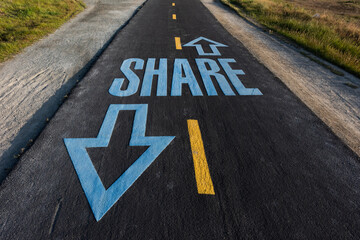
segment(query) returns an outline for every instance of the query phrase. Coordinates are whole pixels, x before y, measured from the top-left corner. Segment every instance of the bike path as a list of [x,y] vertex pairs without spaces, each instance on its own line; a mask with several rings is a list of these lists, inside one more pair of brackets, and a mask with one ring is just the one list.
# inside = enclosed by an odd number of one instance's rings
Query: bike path
[[330,238],[357,239],[359,235],[360,170],[358,157],[350,150],[278,79],[262,65],[222,27],[199,1],[181,0],[149,0],[132,20],[116,37],[85,77],[72,92],[32,147],[21,159],[18,165],[2,185],[0,192],[0,222],[2,239],[252,239],[295,239]]

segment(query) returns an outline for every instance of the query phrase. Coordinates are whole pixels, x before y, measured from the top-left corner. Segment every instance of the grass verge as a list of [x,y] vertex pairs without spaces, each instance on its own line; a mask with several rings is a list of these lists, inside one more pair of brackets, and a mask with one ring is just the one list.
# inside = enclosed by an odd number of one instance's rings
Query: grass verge
[[72,17],[83,10],[85,8],[85,4],[80,0],[0,0],[0,62],[3,62],[13,55],[19,52],[24,48],[55,30]]
[[287,0],[220,0],[225,4],[229,6],[239,13],[242,17],[249,17],[270,29],[290,39],[316,55],[333,63],[352,73],[360,78],[360,25],[358,19],[345,16],[339,16],[330,12],[326,12],[319,14],[315,9],[306,9],[294,4]]

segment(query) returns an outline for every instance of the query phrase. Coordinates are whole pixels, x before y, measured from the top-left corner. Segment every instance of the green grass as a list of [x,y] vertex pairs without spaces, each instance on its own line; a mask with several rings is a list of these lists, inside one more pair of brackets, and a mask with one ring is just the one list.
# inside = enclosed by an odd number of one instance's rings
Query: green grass
[[13,55],[19,52],[24,48],[55,30],[72,17],[74,16],[85,8],[84,3],[80,0],[0,0],[0,62],[4,61]]
[[224,3],[236,10],[240,15],[250,17],[270,29],[285,36],[316,55],[325,59],[337,65],[360,78],[360,28],[357,23],[353,23],[348,19],[342,19],[337,16],[327,15],[322,14],[319,18],[313,17],[315,12],[298,7],[285,0],[220,0]]

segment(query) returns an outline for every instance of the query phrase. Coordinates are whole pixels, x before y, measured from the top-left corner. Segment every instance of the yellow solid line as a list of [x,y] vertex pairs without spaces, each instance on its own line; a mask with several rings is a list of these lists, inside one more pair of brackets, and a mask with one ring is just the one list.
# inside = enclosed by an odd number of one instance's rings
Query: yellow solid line
[[176,20],[176,14],[173,14],[172,17],[173,20]]
[[175,41],[176,49],[178,50],[182,50],[181,41],[180,42],[180,37],[175,37]]
[[197,184],[198,194],[204,194],[215,195],[214,189],[210,174],[208,165],[205,154],[203,143],[199,126],[197,120],[193,120],[189,119],[187,121],[189,134],[194,164],[195,174]]
[[172,3],[172,6],[175,6],[175,3]]

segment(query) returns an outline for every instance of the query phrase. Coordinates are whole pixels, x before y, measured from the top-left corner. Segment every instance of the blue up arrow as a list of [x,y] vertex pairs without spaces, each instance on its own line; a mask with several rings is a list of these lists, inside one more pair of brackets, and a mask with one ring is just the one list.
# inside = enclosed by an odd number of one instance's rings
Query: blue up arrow
[[[157,136],[145,137],[148,104],[112,104],[109,107],[97,138],[65,138],[64,141],[69,154],[91,208],[96,220],[99,221],[106,213],[151,164],[170,143],[176,137],[172,136]],[[136,110],[135,114],[131,138],[128,146],[150,146],[107,190],[104,186],[85,148],[107,147],[109,143],[116,121],[118,113],[123,110]]]
[[[222,56],[217,48],[218,47],[228,47],[228,46],[217,42],[203,37],[200,37],[196,39],[189,42],[189,43],[182,45],[185,47],[196,47],[196,49],[199,55],[202,56]],[[209,45],[212,51],[211,53],[205,53],[201,44],[197,42],[203,41],[201,40],[209,42]]]

